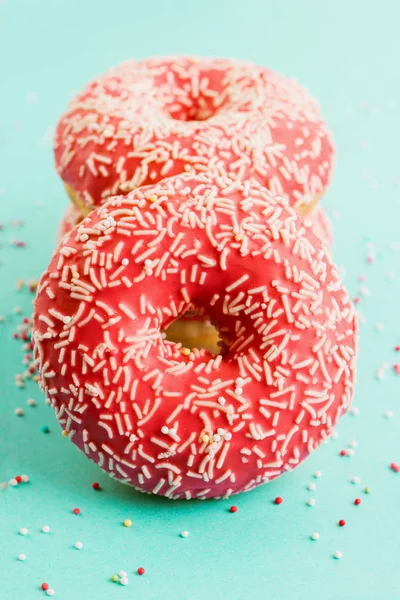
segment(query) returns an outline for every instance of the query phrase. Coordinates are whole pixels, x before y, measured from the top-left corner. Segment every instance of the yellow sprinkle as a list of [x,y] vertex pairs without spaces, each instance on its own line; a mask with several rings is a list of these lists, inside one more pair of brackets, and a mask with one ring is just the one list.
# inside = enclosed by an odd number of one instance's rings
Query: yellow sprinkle
[[131,527],[132,525],[132,521],[130,519],[126,519],[125,521],[124,519],[123,525],[126,527]]
[[118,575],[114,574],[111,576],[111,580],[114,582],[117,582],[119,578],[118,579]]
[[149,201],[153,203],[157,201],[158,197],[156,194],[154,194],[148,197]]
[[209,435],[205,434],[204,434],[201,439],[203,443],[208,443],[210,438],[209,439]]
[[370,494],[371,490],[369,487],[365,487],[364,490],[364,492],[368,494],[369,492]]
[[61,435],[64,437],[68,437],[68,432],[66,430],[62,430]]
[[189,356],[191,352],[190,349],[186,348],[182,348],[181,353],[185,356]]

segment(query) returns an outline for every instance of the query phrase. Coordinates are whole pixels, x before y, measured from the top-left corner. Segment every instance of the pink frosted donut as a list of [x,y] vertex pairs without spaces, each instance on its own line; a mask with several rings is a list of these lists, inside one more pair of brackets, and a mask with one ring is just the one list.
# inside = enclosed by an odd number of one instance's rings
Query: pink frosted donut
[[231,59],[169,57],[127,62],[91,82],[74,99],[58,123],[55,139],[55,157],[57,170],[66,185],[68,193],[84,215],[112,195],[127,192],[139,186],[154,183],[166,177],[188,171],[196,173],[208,170],[238,180],[247,180],[251,175],[277,195],[285,196],[298,211],[304,214],[316,203],[328,184],[332,168],[333,150],[331,135],[321,116],[317,102],[295,81],[267,69],[248,62]]
[[[61,242],[39,284],[34,316],[35,353],[43,389],[62,426],[74,443],[110,475],[140,490],[173,498],[227,497],[268,481],[301,463],[329,434],[339,417],[348,409],[353,391],[356,348],[356,323],[353,307],[326,249],[286,201],[278,200],[256,182],[239,183],[206,174],[177,176],[112,199],[92,213]],[[225,351],[216,357],[203,349],[190,350],[167,340],[162,332],[180,315],[197,308],[218,325]]]

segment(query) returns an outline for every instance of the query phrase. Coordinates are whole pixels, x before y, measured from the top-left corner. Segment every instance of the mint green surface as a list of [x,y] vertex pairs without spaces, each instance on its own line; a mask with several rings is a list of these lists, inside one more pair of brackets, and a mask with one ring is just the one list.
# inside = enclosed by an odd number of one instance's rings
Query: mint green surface
[[[400,248],[399,136],[400,132],[399,7],[397,1],[251,0],[181,0],[142,2],[131,0],[8,0],[0,3],[0,219],[0,312],[4,319],[0,326],[0,482],[26,472],[31,483],[0,490],[0,599],[27,600],[48,596],[38,588],[46,580],[63,600],[111,600],[115,598],[142,600],[396,600],[400,599],[399,556],[400,544],[400,476],[389,469],[390,462],[400,462],[400,378],[392,367],[400,358],[393,347],[400,342],[399,296],[400,282],[388,275],[399,270]],[[355,404],[361,414],[345,416],[338,427],[339,437],[318,450],[306,463],[281,479],[231,501],[175,502],[144,496],[112,481],[61,436],[55,417],[33,382],[21,390],[14,386],[15,373],[23,371],[21,344],[11,337],[21,317],[12,311],[17,304],[29,316],[32,296],[27,290],[16,291],[16,279],[35,279],[47,265],[53,249],[56,225],[68,201],[53,168],[51,142],[53,126],[70,97],[90,78],[125,58],[176,53],[195,53],[249,58],[300,79],[321,101],[323,111],[334,132],[338,150],[336,172],[331,188],[324,201],[335,224],[335,255],[352,296],[358,295],[362,284],[371,291],[358,304],[364,316]],[[111,583],[109,577],[122,569],[128,572],[129,586]],[[354,456],[342,458],[338,452],[357,440]],[[384,379],[376,379],[376,370],[387,361]],[[27,249],[10,245],[15,238],[27,241]],[[25,219],[25,225],[18,229],[9,224],[12,219]],[[98,480],[104,489],[96,493],[90,486]],[[366,264],[367,253],[375,253],[374,264]],[[127,517],[134,522],[129,530],[121,525]],[[278,494],[285,499],[279,507],[272,502]],[[14,416],[16,407],[23,407],[25,417]],[[36,398],[38,407],[27,406],[27,398]],[[344,552],[341,561],[331,557],[336,550]],[[22,526],[30,530],[25,538],[17,533]],[[314,508],[305,504],[311,496],[317,498]],[[232,502],[240,509],[234,514],[227,512]],[[142,578],[135,573],[140,565],[147,570]],[[316,492],[306,489],[311,480],[317,484]],[[49,524],[52,533],[45,535],[39,530]],[[16,559],[21,551],[28,556],[23,563]],[[310,541],[312,532],[320,533],[319,541]],[[320,480],[311,475],[319,468],[323,474]],[[184,529],[191,533],[185,540],[178,535]],[[351,477],[359,476],[362,484],[351,484]],[[386,410],[393,410],[393,419],[383,417]],[[343,529],[336,525],[341,518],[348,522]],[[73,507],[81,508],[81,516],[72,515]],[[82,551],[74,548],[76,540],[84,544]],[[352,504],[357,495],[363,500],[360,506]],[[362,492],[365,485],[371,486],[371,495]],[[384,324],[383,332],[376,331],[376,323]],[[47,435],[40,430],[46,424],[51,430]]]

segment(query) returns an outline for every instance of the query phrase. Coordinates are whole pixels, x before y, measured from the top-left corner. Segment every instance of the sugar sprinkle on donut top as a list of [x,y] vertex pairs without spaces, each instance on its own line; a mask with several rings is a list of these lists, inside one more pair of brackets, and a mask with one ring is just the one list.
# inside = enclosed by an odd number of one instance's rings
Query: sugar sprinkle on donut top
[[61,177],[76,193],[89,211],[111,195],[127,192],[139,186],[154,183],[166,177],[186,172],[200,173],[207,170],[237,180],[245,180],[251,175],[274,193],[288,198],[291,204],[299,209],[311,203],[327,187],[332,167],[333,147],[330,133],[321,116],[317,102],[298,83],[279,74],[248,62],[230,59],[173,57],[126,62],[90,83],[74,99],[58,124],[55,141],[56,166]]
[[[145,491],[177,498],[224,496],[251,488],[295,467],[328,436],[339,416],[347,410],[352,396],[355,363],[356,327],[353,307],[324,246],[286,202],[273,197],[256,182],[239,183],[205,174],[178,176],[113,199],[95,211],[65,237],[42,278],[35,306],[34,335],[42,385],[62,426],[77,445],[112,476]],[[181,314],[196,307],[217,322],[228,350],[216,357],[201,349],[184,352],[180,345],[166,340],[162,331]]]

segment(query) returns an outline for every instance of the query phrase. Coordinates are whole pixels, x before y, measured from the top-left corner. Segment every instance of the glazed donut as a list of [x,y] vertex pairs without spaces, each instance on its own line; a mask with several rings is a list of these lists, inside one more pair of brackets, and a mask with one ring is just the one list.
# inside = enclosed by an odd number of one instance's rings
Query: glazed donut
[[189,171],[195,173],[209,171],[238,180],[255,178],[275,195],[283,195],[302,214],[309,212],[327,187],[332,169],[333,149],[331,134],[321,116],[317,102],[298,83],[279,74],[248,62],[230,59],[170,57],[127,62],[91,82],[75,98],[57,125],[54,149],[57,170],[65,184],[68,194],[84,215],[113,195],[127,192],[139,186],[155,183],[166,177]]
[[[142,491],[174,498],[226,497],[270,480],[301,463],[328,436],[340,416],[348,409],[353,391],[357,337],[354,309],[325,247],[286,201],[275,198],[254,180],[243,184],[208,174],[176,176],[112,199],[89,215],[64,238],[41,279],[35,304],[33,337],[41,384],[61,425],[75,444],[112,476]],[[165,339],[164,330],[185,312],[195,309],[218,325],[222,347],[217,357],[202,349],[188,349]]]

